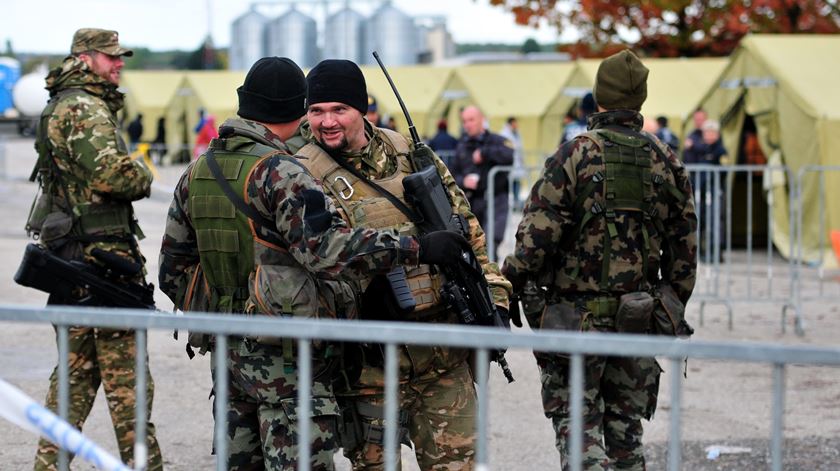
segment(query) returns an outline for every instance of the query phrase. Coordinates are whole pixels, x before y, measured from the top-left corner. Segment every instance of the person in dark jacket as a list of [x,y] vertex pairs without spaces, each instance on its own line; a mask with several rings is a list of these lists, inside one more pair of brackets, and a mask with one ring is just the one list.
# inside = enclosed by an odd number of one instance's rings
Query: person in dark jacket
[[450,169],[458,185],[464,190],[473,211],[483,229],[488,230],[488,224],[493,223],[493,260],[497,260],[496,253],[504,236],[508,210],[508,172],[500,172],[495,175],[493,188],[494,202],[494,215],[488,215],[488,202],[485,194],[487,189],[490,170],[496,165],[512,165],[514,157],[514,146],[510,141],[499,135],[491,132],[484,127],[485,118],[480,109],[474,106],[468,106],[462,111],[461,116],[464,133],[458,142]]
[[434,136],[428,143],[429,147],[439,155],[449,167],[458,141],[455,137],[448,133],[448,122],[444,119],[440,119],[437,124],[437,132]]

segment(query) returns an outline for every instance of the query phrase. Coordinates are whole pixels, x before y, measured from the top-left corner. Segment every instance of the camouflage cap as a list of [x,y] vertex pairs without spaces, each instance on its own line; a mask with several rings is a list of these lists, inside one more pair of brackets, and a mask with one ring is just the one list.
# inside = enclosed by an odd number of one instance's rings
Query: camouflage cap
[[75,32],[71,48],[71,54],[77,54],[92,50],[114,56],[133,56],[133,51],[120,46],[117,31],[92,28],[81,28]]

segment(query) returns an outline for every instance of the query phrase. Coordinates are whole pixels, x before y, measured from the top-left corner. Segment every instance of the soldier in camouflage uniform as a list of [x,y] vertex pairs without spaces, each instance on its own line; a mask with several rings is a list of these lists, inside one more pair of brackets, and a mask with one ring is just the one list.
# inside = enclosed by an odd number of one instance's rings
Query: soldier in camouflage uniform
[[[410,156],[412,142],[396,132],[376,127],[364,118],[368,106],[365,79],[357,65],[346,60],[325,60],[312,69],[307,76],[309,85],[307,123],[302,126],[302,135],[311,142],[298,151],[300,162],[322,181],[327,194],[351,227],[397,230],[401,234],[417,234],[417,228],[407,214],[397,206],[404,205],[402,179],[416,170]],[[402,440],[411,439],[421,469],[467,470],[473,468],[476,393],[469,365],[470,352],[466,348],[424,347],[406,345],[400,347],[399,366]],[[350,379],[345,389],[339,392],[343,415],[343,448],[356,469],[383,469],[384,375],[380,345],[370,345],[361,350],[361,371],[358,380]],[[383,303],[383,278],[366,276],[355,278],[355,291],[362,297],[361,318],[442,323],[458,323],[457,315],[446,308],[440,297],[441,276],[427,264],[407,264],[407,280],[418,305],[411,314],[397,314],[390,303]],[[453,211],[466,217],[468,228],[468,239],[482,266],[492,289],[495,303],[506,312],[509,287],[496,266],[488,261],[484,235],[462,192],[441,160],[435,156],[435,165],[453,202]]]
[[[136,274],[124,277],[123,282],[145,284],[144,259],[139,251],[135,236],[143,237],[134,216],[131,202],[149,196],[152,175],[140,162],[131,160],[118,128],[116,113],[123,105],[123,94],[117,91],[124,57],[133,53],[119,45],[117,32],[98,29],[80,29],[74,35],[71,53],[46,79],[51,98],[41,117],[36,143],[39,158],[36,169],[43,191],[27,225],[27,230],[38,235],[42,245],[64,259],[100,263],[92,254],[97,248],[123,257],[129,265],[136,267]],[[99,385],[103,385],[116,435],[121,459],[133,467],[136,341],[133,331],[71,326],[69,330],[69,422],[80,429],[91,410]],[[147,367],[147,433],[150,471],[162,469],[162,462],[153,424],[149,422],[154,386]],[[56,469],[58,453],[57,446],[41,438],[34,468],[38,470]],[[79,290],[69,297],[51,295],[47,304],[74,305],[88,294]],[[57,410],[57,368],[51,374],[46,406],[53,411]]]
[[[533,328],[607,332],[652,333],[686,336],[692,332],[682,317],[695,283],[696,257],[696,218],[688,174],[669,147],[651,135],[640,131],[643,121],[639,111],[647,95],[647,70],[633,53],[625,50],[604,60],[599,68],[594,93],[600,112],[589,117],[589,131],[562,145],[555,155],[548,159],[542,175],[533,188],[517,232],[515,252],[507,258],[502,271],[513,284],[514,292],[530,295],[524,310]],[[655,410],[661,370],[654,358],[589,356],[584,359],[583,440],[583,467],[589,470],[619,469],[644,470],[641,418],[650,420]],[[556,447],[567,470],[570,399],[568,356],[535,352],[541,376],[544,411],[556,431]],[[538,296],[545,289],[545,309],[540,309]],[[528,290],[535,279],[538,288]]]
[[[272,57],[257,60],[239,90],[239,118],[227,120],[220,128],[220,137],[212,141],[209,150],[188,168],[178,183],[169,212],[160,258],[160,287],[180,309],[218,312],[322,318],[356,318],[354,293],[340,278],[347,273],[357,277],[388,270],[399,263],[414,264],[433,256],[451,257],[466,240],[452,233],[420,240],[388,231],[348,228],[320,185],[290,153],[287,143],[295,144],[299,122],[305,111],[306,81],[300,68],[289,59]],[[297,468],[297,363],[294,341],[267,334],[257,338],[232,338],[228,350],[228,466],[230,470],[291,469]],[[339,447],[336,433],[338,410],[331,385],[338,348],[316,342],[313,357],[311,468],[318,470],[333,470],[333,456]],[[214,174],[214,161],[220,177],[229,183],[220,184]],[[439,248],[418,252],[431,243]]]

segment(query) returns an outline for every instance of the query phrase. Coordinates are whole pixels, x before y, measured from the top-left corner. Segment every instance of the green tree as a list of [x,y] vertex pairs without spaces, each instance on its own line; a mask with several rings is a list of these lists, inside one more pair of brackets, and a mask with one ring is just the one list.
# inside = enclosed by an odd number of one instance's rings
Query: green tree
[[523,54],[533,53],[534,52],[541,52],[541,47],[534,38],[528,38],[523,44],[520,50]]
[[837,0],[643,0],[639,1],[617,0],[489,0],[490,4],[500,6],[513,13],[516,23],[537,26],[542,18],[558,29],[559,34],[568,29],[576,30],[582,38],[579,43],[563,48],[577,56],[605,56],[628,45],[649,55],[666,57],[681,56],[728,55],[737,45],[741,38],[748,33],[840,33],[840,11]]

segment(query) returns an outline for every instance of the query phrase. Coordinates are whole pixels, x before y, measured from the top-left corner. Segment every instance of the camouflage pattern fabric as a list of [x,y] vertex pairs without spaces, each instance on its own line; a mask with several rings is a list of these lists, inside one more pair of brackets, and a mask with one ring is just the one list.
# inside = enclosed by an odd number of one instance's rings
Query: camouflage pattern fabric
[[[619,470],[645,470],[645,462],[642,443],[643,430],[641,420],[652,418],[656,406],[661,368],[653,358],[599,357],[589,356],[584,358],[583,411],[583,469],[592,471]],[[569,362],[567,358],[559,355],[537,354],[542,390],[542,399],[545,416],[550,420],[555,431],[556,447],[560,454],[564,470],[570,469],[569,457],[571,453],[568,448],[571,432],[569,373]]]
[[[227,464],[230,471],[273,469],[294,469],[298,468],[297,403],[297,364],[285,364],[282,347],[261,344],[245,340],[232,342],[228,350],[229,384],[228,434],[227,441],[229,454]],[[317,360],[313,362],[313,377],[311,411],[310,467],[314,470],[334,470],[333,456],[339,447],[337,433],[338,408],[329,381],[330,370],[326,362]]]
[[[502,272],[511,280],[515,292],[521,292],[528,280],[535,280],[549,292],[544,311],[529,314],[528,319],[534,329],[547,328],[615,332],[615,311],[591,312],[586,303],[593,300],[615,306],[621,294],[649,290],[658,283],[666,283],[674,289],[683,304],[687,302],[694,287],[696,271],[696,217],[690,183],[686,170],[669,148],[651,135],[649,140],[661,150],[650,149],[652,180],[656,189],[653,218],[659,218],[661,231],[650,228],[647,273],[643,273],[642,255],[645,251],[642,223],[654,226],[653,222],[640,222],[641,217],[617,213],[614,222],[620,236],[610,238],[608,290],[601,289],[605,233],[608,229],[606,217],[595,217],[581,230],[582,212],[592,212],[596,205],[605,206],[604,185],[598,182],[605,175],[604,152],[605,140],[596,131],[603,129],[615,132],[640,132],[643,117],[635,111],[621,110],[593,114],[589,119],[590,131],[564,144],[546,163],[542,176],[533,187],[517,232],[515,252],[506,259]],[[660,370],[654,358],[586,357],[584,379],[584,469],[644,469],[641,418],[649,419],[655,410]],[[554,427],[562,460],[568,467],[569,405],[568,358],[561,355],[535,352],[541,375],[544,411]]]
[[[465,361],[456,366],[441,371],[432,369],[413,377],[407,382],[401,382],[399,392],[401,413],[408,417],[407,429],[420,469],[425,470],[472,470],[474,465],[475,424],[477,403],[476,392],[472,376]],[[345,450],[345,454],[354,464],[353,470],[385,470],[385,452],[381,443],[363,443],[355,449]],[[345,396],[339,399],[348,403],[348,407],[355,407],[354,402],[369,404],[384,410],[384,396],[380,391],[377,395]],[[377,418],[361,418],[368,424],[384,427],[384,420]]]
[[[136,379],[135,370],[136,340],[132,331],[97,329],[85,327],[70,327],[69,332],[69,406],[68,422],[80,430],[91,410],[97,391],[102,383],[116,435],[119,453],[123,462],[130,467],[134,467],[133,452],[135,435]],[[149,419],[152,408],[154,384],[147,366],[146,372],[147,388],[146,392],[147,408],[147,443],[149,455],[148,470],[163,470],[163,465],[159,447],[155,435],[155,426]],[[34,469],[38,471],[56,471],[58,459],[58,447],[50,441],[42,438],[39,443]],[[46,407],[53,411],[58,411],[58,374],[56,366],[50,377],[50,386],[46,401]]]
[[74,35],[71,50],[71,54],[77,54],[90,51],[95,51],[114,56],[132,56],[134,52],[119,45],[119,36],[116,31],[93,28],[83,28],[76,31]]
[[[73,207],[106,205],[124,209],[126,214],[131,214],[131,201],[149,196],[152,177],[151,172],[140,163],[130,159],[120,134],[115,113],[123,106],[122,96],[113,85],[96,75],[79,58],[69,56],[47,76],[47,88],[52,96],[69,89],[79,90],[60,99],[50,116],[45,116],[47,127],[41,135],[47,140],[38,144],[47,149],[60,170],[64,185],[58,184],[55,174],[46,175],[45,192],[52,195],[52,212],[67,212],[66,195]],[[129,463],[133,458],[134,416],[135,395],[134,391],[135,343],[132,331],[115,331],[92,328],[72,328],[70,335],[70,354],[71,422],[81,428],[90,410],[100,383],[104,386],[123,461]],[[84,257],[88,262],[96,262],[89,254],[96,247],[135,260],[134,253],[128,240],[85,243],[67,243],[59,254],[68,258]],[[57,449],[42,440],[34,469],[54,469],[57,458]],[[153,424],[148,423],[149,469],[162,469],[162,462]],[[57,375],[55,371],[51,377],[46,404],[51,410],[56,411]],[[147,412],[152,413],[153,382],[148,370]],[[50,304],[76,304],[74,299],[57,300],[51,297]],[[143,281],[141,275],[135,282]]]
[[[471,379],[467,380],[469,351],[461,348],[402,346],[399,350],[399,373],[404,409],[400,412],[412,418],[409,434],[415,446],[415,452],[422,469],[471,469],[473,465],[474,422],[468,419],[474,416],[475,402],[475,390]],[[489,262],[484,233],[473,213],[465,196],[443,162],[435,155],[435,165],[453,202],[453,211],[464,215],[468,225],[467,236],[483,269],[496,304],[507,309],[510,284],[502,277],[496,264]],[[365,120],[365,129],[370,142],[359,152],[343,152],[342,156],[369,179],[378,179],[392,175],[398,169],[394,148],[377,128]],[[384,370],[378,365],[368,362],[363,365],[360,379],[346,391],[338,392],[342,400],[351,404],[355,401],[376,404],[382,398],[384,386]],[[373,443],[363,443],[355,450],[345,450],[345,454],[353,461],[355,469],[383,469],[381,446]],[[431,322],[458,323],[457,317],[450,312],[431,318]],[[316,142],[307,123],[301,126],[301,135],[311,141]],[[360,315],[364,318],[375,318],[376,313],[366,312],[363,305]],[[370,278],[357,273],[362,287],[370,283]]]
[[[387,271],[397,263],[417,265],[419,243],[412,237],[403,237],[394,232],[348,227],[317,181],[290,155],[275,155],[262,160],[252,170],[242,199],[259,214],[276,223],[272,228],[254,224],[254,253],[256,269],[249,282],[249,314],[278,315],[306,314],[315,317],[339,317],[339,299],[328,299],[331,292],[338,298],[335,281],[352,272],[364,276]],[[293,469],[296,463],[296,365],[294,352],[284,356],[281,345],[270,345],[249,339],[232,345],[229,350],[230,394],[228,407],[230,467],[236,469]],[[193,163],[179,181],[169,211],[160,256],[160,287],[178,307],[183,305],[190,280],[199,259],[197,238],[191,220],[189,201],[189,177]],[[313,469],[332,469],[332,456],[338,449],[335,433],[337,408],[328,377],[317,377],[323,366],[325,350],[316,346],[313,367],[317,379],[313,388]],[[222,125],[234,128],[234,137],[229,138],[228,147],[235,147],[253,142],[242,136],[256,134],[281,150],[286,146],[262,124],[242,119],[230,119]],[[296,297],[278,300],[274,296],[276,290],[295,291]],[[273,343],[282,344],[282,340],[273,338]],[[318,279],[318,290],[314,284],[313,277]],[[288,279],[279,276],[291,273]]]

